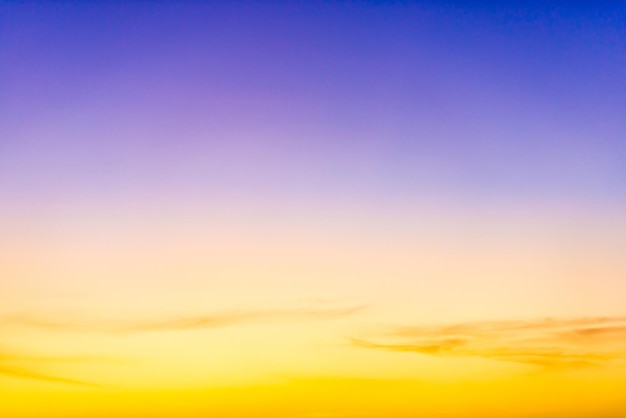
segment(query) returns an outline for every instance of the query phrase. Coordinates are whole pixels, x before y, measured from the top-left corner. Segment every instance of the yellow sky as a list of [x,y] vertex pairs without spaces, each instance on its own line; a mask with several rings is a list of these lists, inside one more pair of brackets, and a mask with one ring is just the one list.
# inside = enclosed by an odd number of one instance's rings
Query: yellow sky
[[335,222],[325,225],[321,219],[298,214],[268,221],[266,217],[224,215],[187,214],[184,218],[154,216],[148,220],[100,213],[78,213],[70,221],[6,226],[9,233],[1,238],[3,278],[0,311],[0,408],[3,417],[156,416],[197,417],[216,414],[226,417],[408,417],[421,414],[435,417],[512,416],[595,416],[620,410],[626,366],[626,316],[622,310],[624,226],[609,216],[593,221],[579,213],[566,220],[505,212],[488,216],[448,213],[423,212],[422,216],[354,218],[334,216]]

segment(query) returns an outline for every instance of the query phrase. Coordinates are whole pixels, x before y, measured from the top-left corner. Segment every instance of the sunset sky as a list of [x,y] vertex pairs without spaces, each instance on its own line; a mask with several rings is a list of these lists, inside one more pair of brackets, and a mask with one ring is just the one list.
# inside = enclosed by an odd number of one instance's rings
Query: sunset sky
[[89,1],[0,1],[0,418],[623,418],[626,414],[626,12],[626,1]]

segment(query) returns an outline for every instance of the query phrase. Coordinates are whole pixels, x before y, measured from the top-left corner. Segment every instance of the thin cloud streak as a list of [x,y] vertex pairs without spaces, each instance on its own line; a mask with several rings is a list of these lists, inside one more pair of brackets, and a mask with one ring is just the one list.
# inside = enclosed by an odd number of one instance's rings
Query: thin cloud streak
[[401,327],[396,329],[392,334],[398,336],[408,337],[431,336],[436,334],[441,336],[445,335],[470,336],[508,333],[528,331],[537,331],[566,330],[574,328],[591,327],[615,324],[626,323],[626,317],[618,317],[577,318],[573,319],[557,319],[549,318],[537,320],[497,321],[484,321],[438,326]]
[[161,332],[210,329],[262,322],[303,321],[326,320],[338,319],[352,315],[364,310],[365,305],[345,308],[325,309],[279,310],[218,313],[210,315],[202,315],[143,320],[95,320],[91,321],[69,320],[53,320],[30,316],[14,316],[5,318],[4,322],[17,325],[57,331],[92,332],[117,333],[123,334],[128,333]]
[[0,366],[0,375],[4,376],[21,378],[55,383],[59,383],[89,387],[99,387],[99,385],[84,381],[54,376],[43,374],[20,368]]
[[30,357],[21,355],[3,354],[0,357],[0,377],[5,377],[27,379],[51,383],[57,383],[90,387],[100,387],[97,384],[81,380],[46,374],[37,371],[33,371],[31,367],[26,368],[12,365],[12,363],[30,363],[35,362],[39,364],[43,362],[70,361],[84,361],[84,358],[78,357],[49,358],[41,357]]
[[586,328],[582,328],[573,330],[564,335],[576,336],[577,337],[590,339],[589,338],[616,337],[621,337],[626,338],[626,325],[622,326],[596,327]]
[[441,357],[477,357],[500,361],[540,367],[551,370],[561,370],[602,367],[613,361],[626,359],[626,352],[619,347],[626,345],[626,317],[597,317],[589,318],[525,320],[515,321],[486,321],[433,326],[399,327],[386,334],[387,338],[392,338],[393,342],[381,343],[352,339],[351,344],[356,347],[397,352],[408,352]]
[[198,316],[175,318],[167,320],[155,321],[147,321],[118,329],[123,332],[177,331],[182,330],[207,329],[246,324],[254,322],[276,322],[293,320],[298,321],[339,319],[356,313],[364,309],[364,307],[353,307],[349,308],[320,310],[309,309],[309,310],[262,311],[242,313],[229,313],[205,316]]

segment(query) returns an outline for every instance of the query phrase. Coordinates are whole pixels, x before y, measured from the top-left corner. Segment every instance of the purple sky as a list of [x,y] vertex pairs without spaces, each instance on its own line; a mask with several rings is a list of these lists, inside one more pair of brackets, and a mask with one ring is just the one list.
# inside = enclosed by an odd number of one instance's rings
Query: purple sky
[[626,168],[626,35],[624,2],[510,2],[506,3],[450,2],[393,3],[377,2],[275,2],[270,5],[251,2],[210,4],[34,2],[1,2],[0,11],[0,195],[11,202],[67,198],[73,201],[90,195],[121,201],[127,195],[234,193],[280,200],[307,194],[320,203],[341,196],[375,201],[414,200],[434,196],[473,201],[501,201],[624,204]]

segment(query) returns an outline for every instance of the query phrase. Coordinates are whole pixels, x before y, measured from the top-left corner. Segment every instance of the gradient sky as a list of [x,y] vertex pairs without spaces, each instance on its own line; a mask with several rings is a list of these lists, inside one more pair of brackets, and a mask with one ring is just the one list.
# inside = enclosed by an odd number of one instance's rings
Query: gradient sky
[[398,1],[48,2],[0,0],[0,414],[3,418],[68,417],[382,418],[621,417],[625,414],[626,353],[626,1]]

